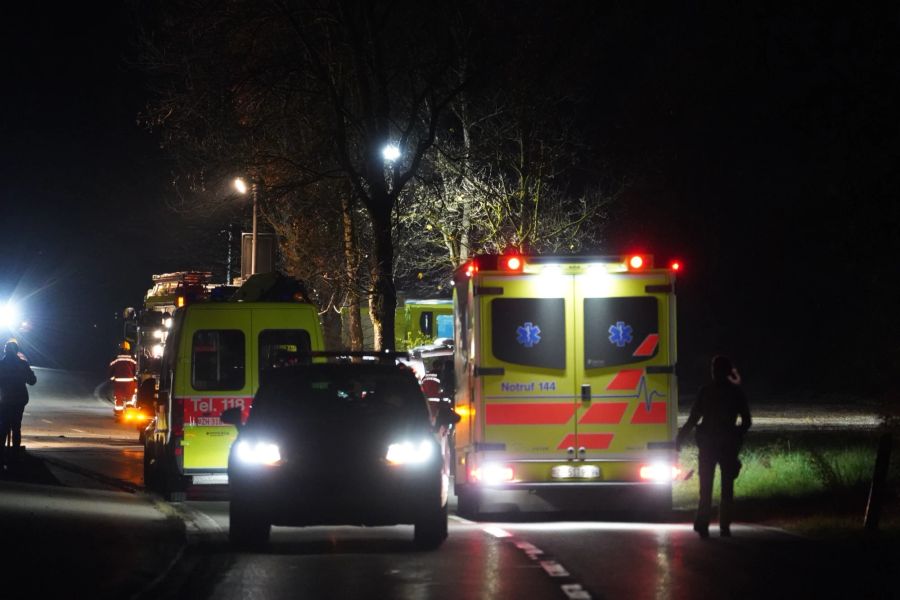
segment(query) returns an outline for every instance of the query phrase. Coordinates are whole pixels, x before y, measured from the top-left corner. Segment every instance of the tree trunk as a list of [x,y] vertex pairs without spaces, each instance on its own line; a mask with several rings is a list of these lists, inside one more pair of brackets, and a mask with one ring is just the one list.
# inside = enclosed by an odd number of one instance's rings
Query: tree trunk
[[347,303],[348,317],[347,324],[350,349],[354,351],[363,350],[363,334],[361,322],[359,289],[357,285],[358,271],[358,258],[351,203],[348,196],[342,195],[341,204],[342,214],[344,259],[347,278]]
[[391,203],[386,200],[382,202],[373,203],[370,213],[372,221],[374,240],[374,263],[372,282],[373,293],[370,303],[374,334],[374,346],[377,351],[392,351],[396,350],[395,329],[396,291],[393,280],[393,245],[391,235],[390,207]]
[[325,348],[330,350],[342,347],[341,332],[341,323],[340,314],[331,308],[329,308],[321,315],[321,319],[325,341]]

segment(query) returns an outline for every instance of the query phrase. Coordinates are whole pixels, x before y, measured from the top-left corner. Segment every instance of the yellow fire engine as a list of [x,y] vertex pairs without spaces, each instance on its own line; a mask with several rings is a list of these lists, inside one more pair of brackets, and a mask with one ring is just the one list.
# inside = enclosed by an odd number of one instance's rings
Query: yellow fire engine
[[677,423],[675,272],[679,265],[654,269],[650,255],[623,257],[557,257],[502,255],[477,256],[457,270],[454,277],[456,411],[463,417],[456,430],[455,486],[462,515],[511,510],[614,510],[624,508],[662,509],[671,506],[671,483],[678,473],[674,445]]

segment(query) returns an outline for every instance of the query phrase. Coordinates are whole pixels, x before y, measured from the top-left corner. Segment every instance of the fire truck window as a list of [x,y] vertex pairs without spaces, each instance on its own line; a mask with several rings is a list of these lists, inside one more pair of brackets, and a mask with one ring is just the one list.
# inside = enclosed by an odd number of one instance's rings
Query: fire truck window
[[650,359],[658,353],[659,337],[657,299],[652,297],[615,297],[613,298],[585,298],[584,303],[584,346],[585,368],[599,368],[633,363]]
[[239,330],[197,330],[192,339],[192,387],[196,390],[243,390],[245,379],[245,340],[243,332]]
[[492,346],[493,355],[498,359],[509,363],[546,368],[564,369],[566,364],[565,307],[563,298],[501,298],[491,300]]
[[308,332],[304,330],[265,330],[259,333],[259,378],[260,384],[265,383],[272,372],[276,369],[299,364],[310,364],[309,354],[311,347],[310,337]]

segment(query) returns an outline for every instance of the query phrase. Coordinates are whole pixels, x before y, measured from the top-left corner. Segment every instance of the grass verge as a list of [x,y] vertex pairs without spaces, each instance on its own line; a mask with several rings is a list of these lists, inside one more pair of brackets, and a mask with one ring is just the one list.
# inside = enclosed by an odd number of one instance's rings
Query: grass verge
[[[880,432],[827,430],[795,432],[752,432],[747,436],[741,455],[743,467],[735,485],[735,520],[779,526],[812,537],[842,537],[864,535],[864,524]],[[895,432],[886,494],[879,521],[879,535],[900,538],[900,437]],[[698,496],[698,483],[696,474],[690,479],[673,485],[673,505],[676,510],[691,510],[696,507]],[[684,470],[697,470],[697,446],[689,445],[682,449],[680,460]],[[719,502],[719,478],[717,469],[713,502]]]

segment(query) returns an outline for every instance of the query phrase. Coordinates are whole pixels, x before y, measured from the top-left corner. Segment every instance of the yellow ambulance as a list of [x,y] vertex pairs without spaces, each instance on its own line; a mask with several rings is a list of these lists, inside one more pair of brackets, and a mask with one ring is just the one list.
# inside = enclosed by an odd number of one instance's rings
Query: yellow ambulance
[[675,265],[654,269],[651,256],[569,257],[489,255],[477,256],[454,272],[456,411],[463,417],[455,432],[455,485],[461,515],[514,510],[571,510],[664,509],[671,506],[671,482],[679,473],[674,445],[677,423]]
[[163,356],[158,393],[154,408],[155,418],[145,433],[144,474],[146,487],[172,500],[184,500],[186,492],[199,486],[227,484],[227,463],[230,447],[236,435],[235,427],[221,423],[220,416],[226,409],[240,407],[246,420],[257,389],[275,369],[310,360],[309,352],[324,350],[324,338],[315,306],[305,301],[208,302],[193,303],[176,311]]

